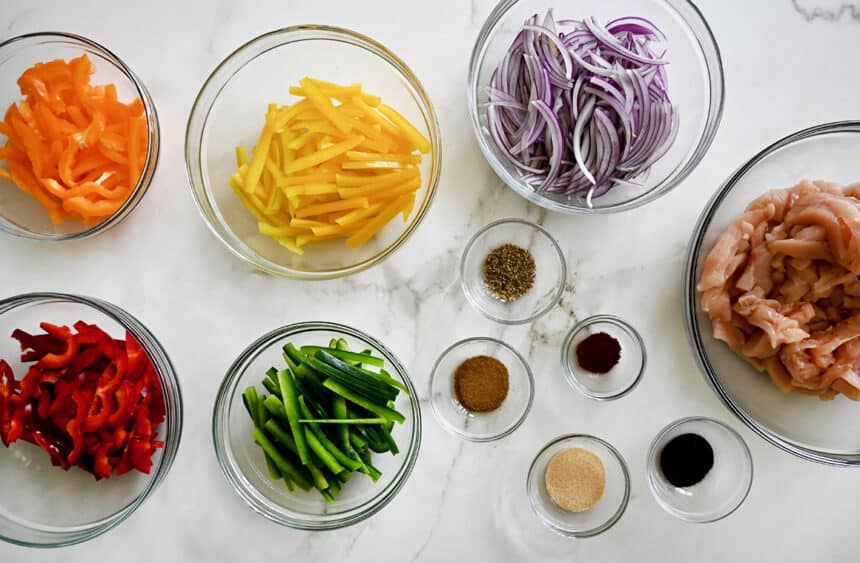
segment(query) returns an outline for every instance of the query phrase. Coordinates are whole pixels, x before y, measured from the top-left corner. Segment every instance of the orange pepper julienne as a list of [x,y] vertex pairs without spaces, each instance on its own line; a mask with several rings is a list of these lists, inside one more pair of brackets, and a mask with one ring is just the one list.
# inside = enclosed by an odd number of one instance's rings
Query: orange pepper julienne
[[17,82],[24,99],[8,108],[0,125],[0,135],[7,137],[0,151],[0,179],[10,180],[42,205],[55,224],[71,219],[94,225],[110,216],[128,199],[138,182],[145,163],[148,143],[148,129],[142,100],[138,97],[128,103],[119,102],[116,84],[92,86],[89,79],[96,69],[85,54],[67,61],[61,59],[37,63],[23,72]]

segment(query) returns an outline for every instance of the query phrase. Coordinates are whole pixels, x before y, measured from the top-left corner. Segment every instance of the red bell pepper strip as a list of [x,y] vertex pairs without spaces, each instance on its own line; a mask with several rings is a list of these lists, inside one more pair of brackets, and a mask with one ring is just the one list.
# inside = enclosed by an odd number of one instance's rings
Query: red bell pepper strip
[[0,359],[0,439],[6,446],[10,445],[7,441],[7,436],[10,430],[12,414],[11,396],[13,395],[15,380],[11,368],[6,361]]
[[20,329],[15,329],[12,334],[11,337],[19,342],[22,353],[23,352],[31,351],[39,357],[28,358],[22,357],[22,361],[34,361],[39,359],[49,353],[59,354],[65,350],[65,342],[61,339],[55,337],[50,334],[34,335],[28,333]]
[[90,406],[88,412],[84,428],[85,432],[93,432],[101,428],[107,421],[113,409],[113,392],[120,383],[122,375],[120,368],[115,364],[109,364],[100,377]]
[[63,367],[67,365],[73,360],[77,353],[78,347],[78,338],[71,331],[68,327],[54,325],[44,322],[39,325],[46,332],[50,335],[63,340],[66,346],[64,352],[56,354],[54,353],[49,353],[36,363],[36,367],[51,369],[55,369]]
[[52,465],[61,467],[66,470],[71,467],[63,450],[57,441],[51,439],[42,431],[37,429],[32,431],[33,442],[48,453],[51,459]]
[[94,344],[104,339],[111,339],[111,337],[104,331],[95,325],[88,324],[78,320],[73,326],[78,333],[77,335],[80,343]]
[[94,454],[94,464],[93,466],[94,472],[97,478],[109,478],[114,470],[108,458],[108,452],[112,444],[106,441],[100,444]]
[[75,417],[68,421],[66,425],[66,430],[72,441],[73,445],[73,449],[69,454],[67,460],[72,466],[77,463],[84,449],[84,423],[90,401],[89,393],[81,389],[76,389],[72,394],[72,398],[76,406],[76,412]]
[[37,365],[31,367],[23,379],[18,386],[20,393],[13,395],[12,400],[13,408],[22,406],[28,403],[33,398],[41,379],[42,375],[42,371]]
[[27,404],[22,406],[17,407],[12,416],[9,430],[6,436],[5,445],[11,445],[24,435],[26,421],[29,417],[32,411],[31,405]]
[[106,423],[108,426],[120,428],[127,426],[127,423],[131,418],[140,395],[140,387],[126,380],[116,390],[115,395],[117,407],[109,416]]

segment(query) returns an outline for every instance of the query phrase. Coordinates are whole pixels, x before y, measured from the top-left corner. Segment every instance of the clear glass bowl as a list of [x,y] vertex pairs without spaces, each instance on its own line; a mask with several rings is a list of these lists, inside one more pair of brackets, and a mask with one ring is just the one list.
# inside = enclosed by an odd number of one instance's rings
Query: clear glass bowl
[[[543,227],[522,219],[504,219],[490,223],[478,231],[467,243],[463,251],[460,266],[461,287],[469,303],[479,312],[489,319],[504,324],[521,324],[533,321],[546,313],[559,302],[563,293],[567,274],[564,254],[556,241]],[[490,251],[507,243],[514,244],[528,250],[535,259],[535,274],[534,285],[525,295],[513,301],[504,302],[490,292],[483,279],[483,262]]]
[[820,179],[847,184],[860,180],[857,165],[860,148],[860,121],[829,123],[809,128],[780,139],[754,156],[729,177],[706,205],[696,225],[689,247],[685,270],[683,291],[685,328],[698,365],[709,384],[728,408],[752,430],[771,443],[804,459],[842,466],[860,466],[860,405],[843,397],[828,401],[796,393],[785,394],[772,383],[767,375],[759,372],[720,341],[714,339],[710,319],[700,306],[700,296],[696,289],[706,256],[717,238],[751,201],[769,190],[793,186],[803,178]]
[[[629,323],[618,317],[610,315],[595,315],[576,324],[566,337],[561,349],[561,361],[565,376],[569,384],[588,398],[600,401],[613,400],[624,396],[631,392],[640,381],[645,371],[647,357],[644,343],[640,335]],[[610,371],[604,374],[596,374],[582,368],[577,361],[576,349],[580,342],[589,336],[597,333],[605,333],[615,338],[620,343],[621,353],[619,361]]]
[[[421,413],[416,391],[403,365],[381,342],[357,330],[340,324],[322,322],[305,322],[279,328],[261,337],[244,350],[229,369],[218,391],[213,415],[213,435],[217,459],[228,482],[251,509],[272,521],[288,527],[307,530],[324,530],[337,529],[355,524],[373,515],[393,500],[406,482],[416,462],[421,440]],[[337,495],[334,503],[328,505],[316,490],[289,492],[283,482],[270,480],[263,453],[252,438],[253,424],[243,404],[242,393],[249,386],[255,386],[261,391],[261,384],[268,367],[284,365],[281,347],[290,341],[298,347],[305,345],[326,345],[333,338],[345,338],[353,350],[371,349],[374,355],[384,358],[387,371],[409,389],[409,395],[400,392],[395,407],[407,417],[404,423],[394,425],[393,436],[401,450],[398,455],[374,454],[373,463],[383,474],[376,484],[363,475],[355,475]]]
[[[685,0],[582,0],[575,2],[561,2],[557,0],[502,0],[491,13],[480,32],[471,55],[467,87],[469,110],[474,131],[482,151],[493,170],[510,188],[531,202],[551,210],[566,213],[605,213],[621,211],[638,207],[656,199],[680,184],[698,164],[711,144],[720,122],[724,100],[724,77],[720,53],[710,28],[694,4]],[[645,184],[644,188],[617,186],[604,196],[594,200],[591,208],[584,200],[570,199],[563,195],[539,194],[521,179],[520,172],[503,156],[490,135],[487,126],[486,104],[488,100],[487,87],[491,75],[527,18],[537,13],[542,15],[552,8],[557,19],[594,16],[601,22],[624,16],[645,17],[654,22],[666,35],[668,84],[670,98],[678,109],[680,117],[678,137],[668,153],[655,163],[645,177],[637,180]]]
[[[583,434],[571,434],[557,438],[542,448],[535,458],[530,467],[527,480],[527,492],[530,505],[541,521],[551,530],[564,536],[581,538],[594,536],[606,531],[618,521],[625,511],[630,497],[630,481],[628,467],[623,457],[611,444],[597,437]],[[605,468],[606,480],[604,493],[596,505],[584,512],[569,512],[559,507],[552,499],[546,489],[545,480],[546,468],[550,461],[557,453],[570,448],[583,448],[597,455],[601,460]]]
[[[346,29],[314,25],[285,28],[262,35],[242,45],[216,67],[197,95],[187,124],[185,144],[186,167],[195,201],[204,220],[215,235],[235,256],[268,273],[296,279],[315,280],[335,278],[359,272],[383,260],[403,244],[417,227],[426,213],[435,194],[441,171],[441,142],[439,125],[432,105],[423,87],[410,68],[392,52],[371,38]],[[313,245],[301,256],[294,254],[269,237],[259,234],[256,219],[247,211],[227,184],[235,170],[235,147],[240,144],[252,149],[258,138],[267,104],[274,103],[284,104],[297,100],[287,90],[307,75],[324,80],[347,84],[360,82],[367,91],[377,95],[412,122],[429,139],[432,149],[420,165],[423,184],[418,192],[415,208],[406,224],[397,217],[360,249],[348,248],[342,239]]]
[[138,340],[154,364],[163,388],[166,407],[166,421],[156,430],[165,447],[156,452],[149,476],[136,471],[96,482],[88,472],[75,468],[65,471],[52,465],[48,454],[32,444],[20,440],[8,448],[0,447],[0,540],[30,547],[61,547],[86,541],[102,534],[124,521],[152,494],[170,470],[179,446],[182,429],[182,402],[179,384],[173,365],[160,343],[139,321],[115,305],[94,298],[52,293],[31,293],[0,300],[0,357],[6,360],[19,379],[24,365],[20,361],[21,350],[17,342],[8,336],[16,328],[38,333],[39,322],[70,325],[79,320],[96,324],[114,337],[123,337],[126,329]]
[[[649,487],[658,504],[669,513],[683,520],[696,523],[708,523],[722,519],[736,511],[747,497],[753,481],[753,462],[748,448],[742,437],[735,431],[721,422],[706,417],[690,417],[673,422],[660,431],[650,446],[647,459],[647,474]],[[703,480],[689,487],[676,487],[667,481],[660,468],[660,454],[667,443],[677,436],[689,433],[698,434],[707,440],[713,449],[714,464]]]
[[[142,100],[148,127],[148,142],[146,158],[138,183],[124,204],[110,217],[95,225],[86,225],[79,221],[67,221],[55,226],[43,207],[9,180],[0,177],[0,231],[21,238],[45,241],[61,241],[87,238],[105,231],[118,224],[132,212],[144,196],[152,181],[157,165],[160,146],[160,131],[155,105],[149,93],[141,81],[128,66],[108,49],[89,39],[68,33],[48,32],[22,35],[0,42],[0,76],[6,77],[0,84],[0,111],[5,112],[10,105],[23,99],[16,81],[25,70],[38,62],[45,62],[60,58],[67,60],[87,54],[97,71],[92,76],[92,84],[116,84],[119,99],[126,102],[138,97]],[[0,146],[5,143],[5,137],[0,133]]]
[[[432,368],[429,383],[430,402],[435,416],[445,430],[465,440],[475,442],[488,442],[500,439],[513,433],[525,420],[531,408],[534,396],[534,379],[530,368],[524,358],[508,344],[490,337],[474,337],[457,342],[442,352]],[[490,412],[476,413],[468,410],[460,404],[456,397],[453,380],[456,369],[464,360],[481,355],[493,357],[503,363],[508,370],[509,380],[509,389],[507,397],[499,408]]]

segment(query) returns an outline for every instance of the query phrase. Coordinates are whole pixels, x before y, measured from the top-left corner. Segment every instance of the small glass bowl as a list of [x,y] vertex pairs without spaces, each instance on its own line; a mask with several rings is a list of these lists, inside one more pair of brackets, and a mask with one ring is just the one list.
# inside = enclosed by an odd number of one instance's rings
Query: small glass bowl
[[[390,50],[371,38],[347,29],[317,25],[301,25],[269,32],[253,39],[238,48],[219,64],[205,82],[195,100],[187,125],[185,143],[186,168],[197,207],[210,230],[238,258],[267,273],[295,279],[319,280],[343,277],[366,269],[380,262],[402,246],[418,226],[428,210],[435,194],[441,171],[441,134],[433,106],[421,83],[408,66]],[[303,255],[294,254],[270,238],[259,233],[257,220],[243,205],[228,185],[229,178],[235,173],[235,146],[241,145],[252,148],[257,142],[267,104],[297,102],[288,89],[307,75],[323,80],[350,84],[360,82],[365,90],[376,95],[407,118],[429,139],[431,150],[420,166],[423,184],[417,193],[415,207],[407,222],[395,218],[367,243],[358,249],[349,248],[342,239],[309,246]]]
[[[569,384],[588,398],[600,401],[614,400],[626,395],[634,389],[641,379],[645,371],[647,357],[644,343],[640,335],[629,323],[618,317],[610,315],[595,315],[576,324],[566,337],[561,349],[561,361],[565,376]],[[596,374],[580,367],[577,360],[576,349],[579,343],[592,334],[606,333],[618,340],[621,347],[621,355],[618,363],[606,374]]]
[[151,472],[147,475],[137,471],[97,481],[88,473],[75,467],[68,471],[52,466],[49,455],[37,447],[22,440],[8,448],[0,446],[0,540],[29,547],[61,547],[86,541],[102,534],[124,521],[151,496],[170,470],[179,446],[182,429],[182,402],[179,384],[173,365],[160,343],[139,321],[115,305],[93,298],[54,293],[31,293],[0,300],[0,357],[6,360],[19,380],[26,365],[20,362],[21,351],[18,342],[7,336],[16,328],[38,333],[40,321],[70,326],[78,320],[96,324],[114,337],[122,337],[127,330],[138,340],[152,361],[162,385],[166,408],[166,421],[156,430],[165,447],[156,451]]
[[[307,530],[327,530],[338,529],[361,522],[376,513],[392,501],[405,484],[416,462],[421,440],[421,413],[416,391],[403,365],[381,342],[357,330],[340,324],[321,322],[303,322],[279,328],[259,338],[244,350],[229,369],[218,391],[214,407],[213,434],[216,456],[223,472],[230,485],[252,510],[274,522],[291,528]],[[384,358],[386,370],[409,389],[409,393],[399,393],[395,407],[407,417],[403,424],[395,424],[392,433],[401,451],[395,456],[388,453],[373,455],[373,463],[383,474],[376,484],[364,475],[355,475],[337,495],[334,503],[328,505],[316,490],[290,492],[282,481],[273,481],[269,476],[263,453],[252,437],[253,424],[243,404],[242,393],[248,386],[256,386],[259,392],[267,369],[272,366],[283,366],[282,348],[288,341],[299,347],[306,345],[325,345],[333,338],[344,338],[353,350],[370,349],[374,355]]]
[[[746,498],[751,488],[753,477],[753,461],[746,443],[738,433],[723,423],[706,417],[688,417],[673,422],[660,431],[649,448],[647,459],[647,473],[650,490],[660,506],[670,514],[685,521],[697,523],[710,523],[724,518],[739,508]],[[676,487],[667,481],[660,468],[660,454],[667,443],[677,436],[689,433],[698,434],[708,441],[714,452],[714,465],[702,481],[689,487]]]
[[[680,184],[700,162],[713,141],[721,119],[724,103],[724,73],[719,49],[709,26],[696,6],[688,0],[579,0],[575,2],[554,0],[501,0],[490,14],[477,37],[470,59],[467,86],[468,106],[474,133],[487,162],[505,184],[528,201],[550,210],[565,213],[612,213],[634,208],[655,200]],[[592,207],[583,199],[537,192],[523,180],[520,172],[498,148],[487,127],[488,83],[493,72],[528,17],[538,13],[541,17],[551,8],[557,20],[595,16],[601,22],[624,16],[644,17],[655,23],[666,34],[668,89],[680,116],[678,136],[669,151],[653,165],[648,173],[637,179],[645,187],[617,186],[605,195],[594,200]]]
[[[475,233],[465,246],[460,263],[460,275],[462,289],[467,299],[474,308],[489,319],[499,323],[511,325],[531,322],[546,313],[559,302],[563,293],[567,274],[564,254],[556,241],[543,227],[522,219],[503,219],[488,224]],[[533,255],[536,267],[534,285],[525,295],[513,301],[503,301],[490,292],[483,279],[483,264],[488,253],[506,243],[511,243],[526,249]]]
[[[445,430],[465,440],[475,442],[491,442],[510,435],[524,422],[531,408],[534,396],[534,379],[530,368],[524,358],[508,344],[490,337],[472,337],[455,343],[442,352],[432,368],[429,383],[430,402],[435,416]],[[509,373],[509,389],[507,397],[500,407],[494,411],[481,413],[470,412],[457,401],[453,385],[454,372],[463,361],[481,354],[495,358],[504,364]]]
[[[527,479],[527,494],[531,507],[545,526],[562,536],[582,538],[595,536],[611,528],[620,518],[625,511],[630,497],[630,479],[627,465],[623,457],[611,444],[595,436],[580,434],[571,434],[556,438],[541,449],[530,466]],[[595,506],[586,511],[577,513],[564,510],[553,501],[546,489],[545,480],[545,473],[550,460],[558,453],[569,448],[582,448],[595,454],[602,460],[606,474],[606,481],[604,494]]]
[[[148,129],[148,141],[146,159],[137,184],[126,201],[114,214],[95,225],[87,225],[79,221],[68,221],[55,225],[40,204],[10,181],[0,177],[0,231],[21,238],[53,242],[86,238],[99,234],[117,225],[131,213],[142,199],[151,184],[157,166],[160,144],[160,130],[155,105],[149,93],[137,75],[107,48],[87,38],[72,34],[56,32],[45,32],[18,36],[0,43],[0,76],[6,77],[0,84],[0,108],[5,112],[10,105],[23,99],[16,82],[17,78],[28,68],[38,62],[45,62],[60,58],[67,60],[87,54],[97,71],[92,76],[92,84],[116,84],[119,100],[126,101],[139,97],[143,103]],[[0,133],[1,147],[6,138]]]

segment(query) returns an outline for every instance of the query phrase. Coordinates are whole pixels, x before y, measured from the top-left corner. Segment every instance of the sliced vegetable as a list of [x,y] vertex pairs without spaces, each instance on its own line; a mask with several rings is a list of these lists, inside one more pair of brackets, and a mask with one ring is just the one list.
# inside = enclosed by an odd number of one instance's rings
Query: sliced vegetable
[[143,104],[139,97],[128,103],[118,101],[116,87],[112,84],[93,86],[89,78],[96,70],[86,53],[68,61],[59,59],[34,65],[23,72],[17,82],[24,100],[9,107],[0,126],[0,134],[6,137],[6,143],[0,150],[0,163],[5,162],[6,168],[0,167],[0,177],[10,180],[42,206],[55,224],[74,219],[89,224],[99,223],[120,209],[136,188],[147,159],[148,127]]
[[[260,446],[272,480],[284,479],[287,487],[315,488],[327,502],[332,502],[348,481],[352,472],[361,472],[375,482],[380,479],[381,473],[371,462],[371,452],[397,454],[399,449],[391,432],[395,423],[405,421],[405,417],[394,408],[394,400],[399,394],[399,383],[384,370],[384,361],[369,350],[351,352],[345,339],[331,339],[327,346],[304,346],[300,349],[288,342],[283,348],[283,356],[289,368],[281,371],[271,367],[262,379],[262,385],[269,394],[261,396],[255,388],[248,388],[241,395],[254,427],[253,437]],[[63,350],[62,337],[53,337],[44,343],[57,353]],[[0,406],[5,396],[0,386]],[[5,422],[0,415],[0,429]],[[3,381],[0,365],[0,385]],[[302,458],[301,447],[306,450]]]
[[666,37],[652,22],[638,17],[619,18],[601,26],[593,16],[582,20],[554,20],[551,9],[542,20],[536,14],[527,20],[490,78],[487,108],[488,129],[501,154],[519,170],[522,180],[536,191],[579,199],[591,207],[592,201],[620,185],[644,188],[643,179],[654,163],[669,151],[678,133],[678,110],[669,100],[665,53],[655,52]]
[[[157,437],[158,428],[165,419],[166,409],[161,383],[154,366],[140,344],[127,332],[124,340],[114,339],[98,327],[78,321],[71,327],[40,323],[43,334],[30,334],[18,328],[11,336],[20,343],[22,363],[32,362],[24,377],[17,382],[8,363],[0,359],[0,439],[7,447],[21,438],[38,446],[49,454],[52,464],[65,470],[78,466],[94,475],[97,480],[123,474],[134,469],[148,474],[153,464],[153,454],[164,445]],[[255,393],[248,392],[243,399],[253,419],[259,418],[261,409]]]
[[431,143],[402,115],[375,96],[363,92],[360,84],[343,86],[306,77],[300,80],[300,86],[290,88],[290,93],[304,98],[290,106],[269,105],[250,163],[247,148],[236,148],[237,171],[228,182],[239,199],[258,222],[258,230],[294,253],[302,254],[306,245],[341,238],[346,239],[351,247],[359,247],[368,241],[399,213],[407,220],[413,209],[417,191],[421,188],[421,153],[430,153]]

